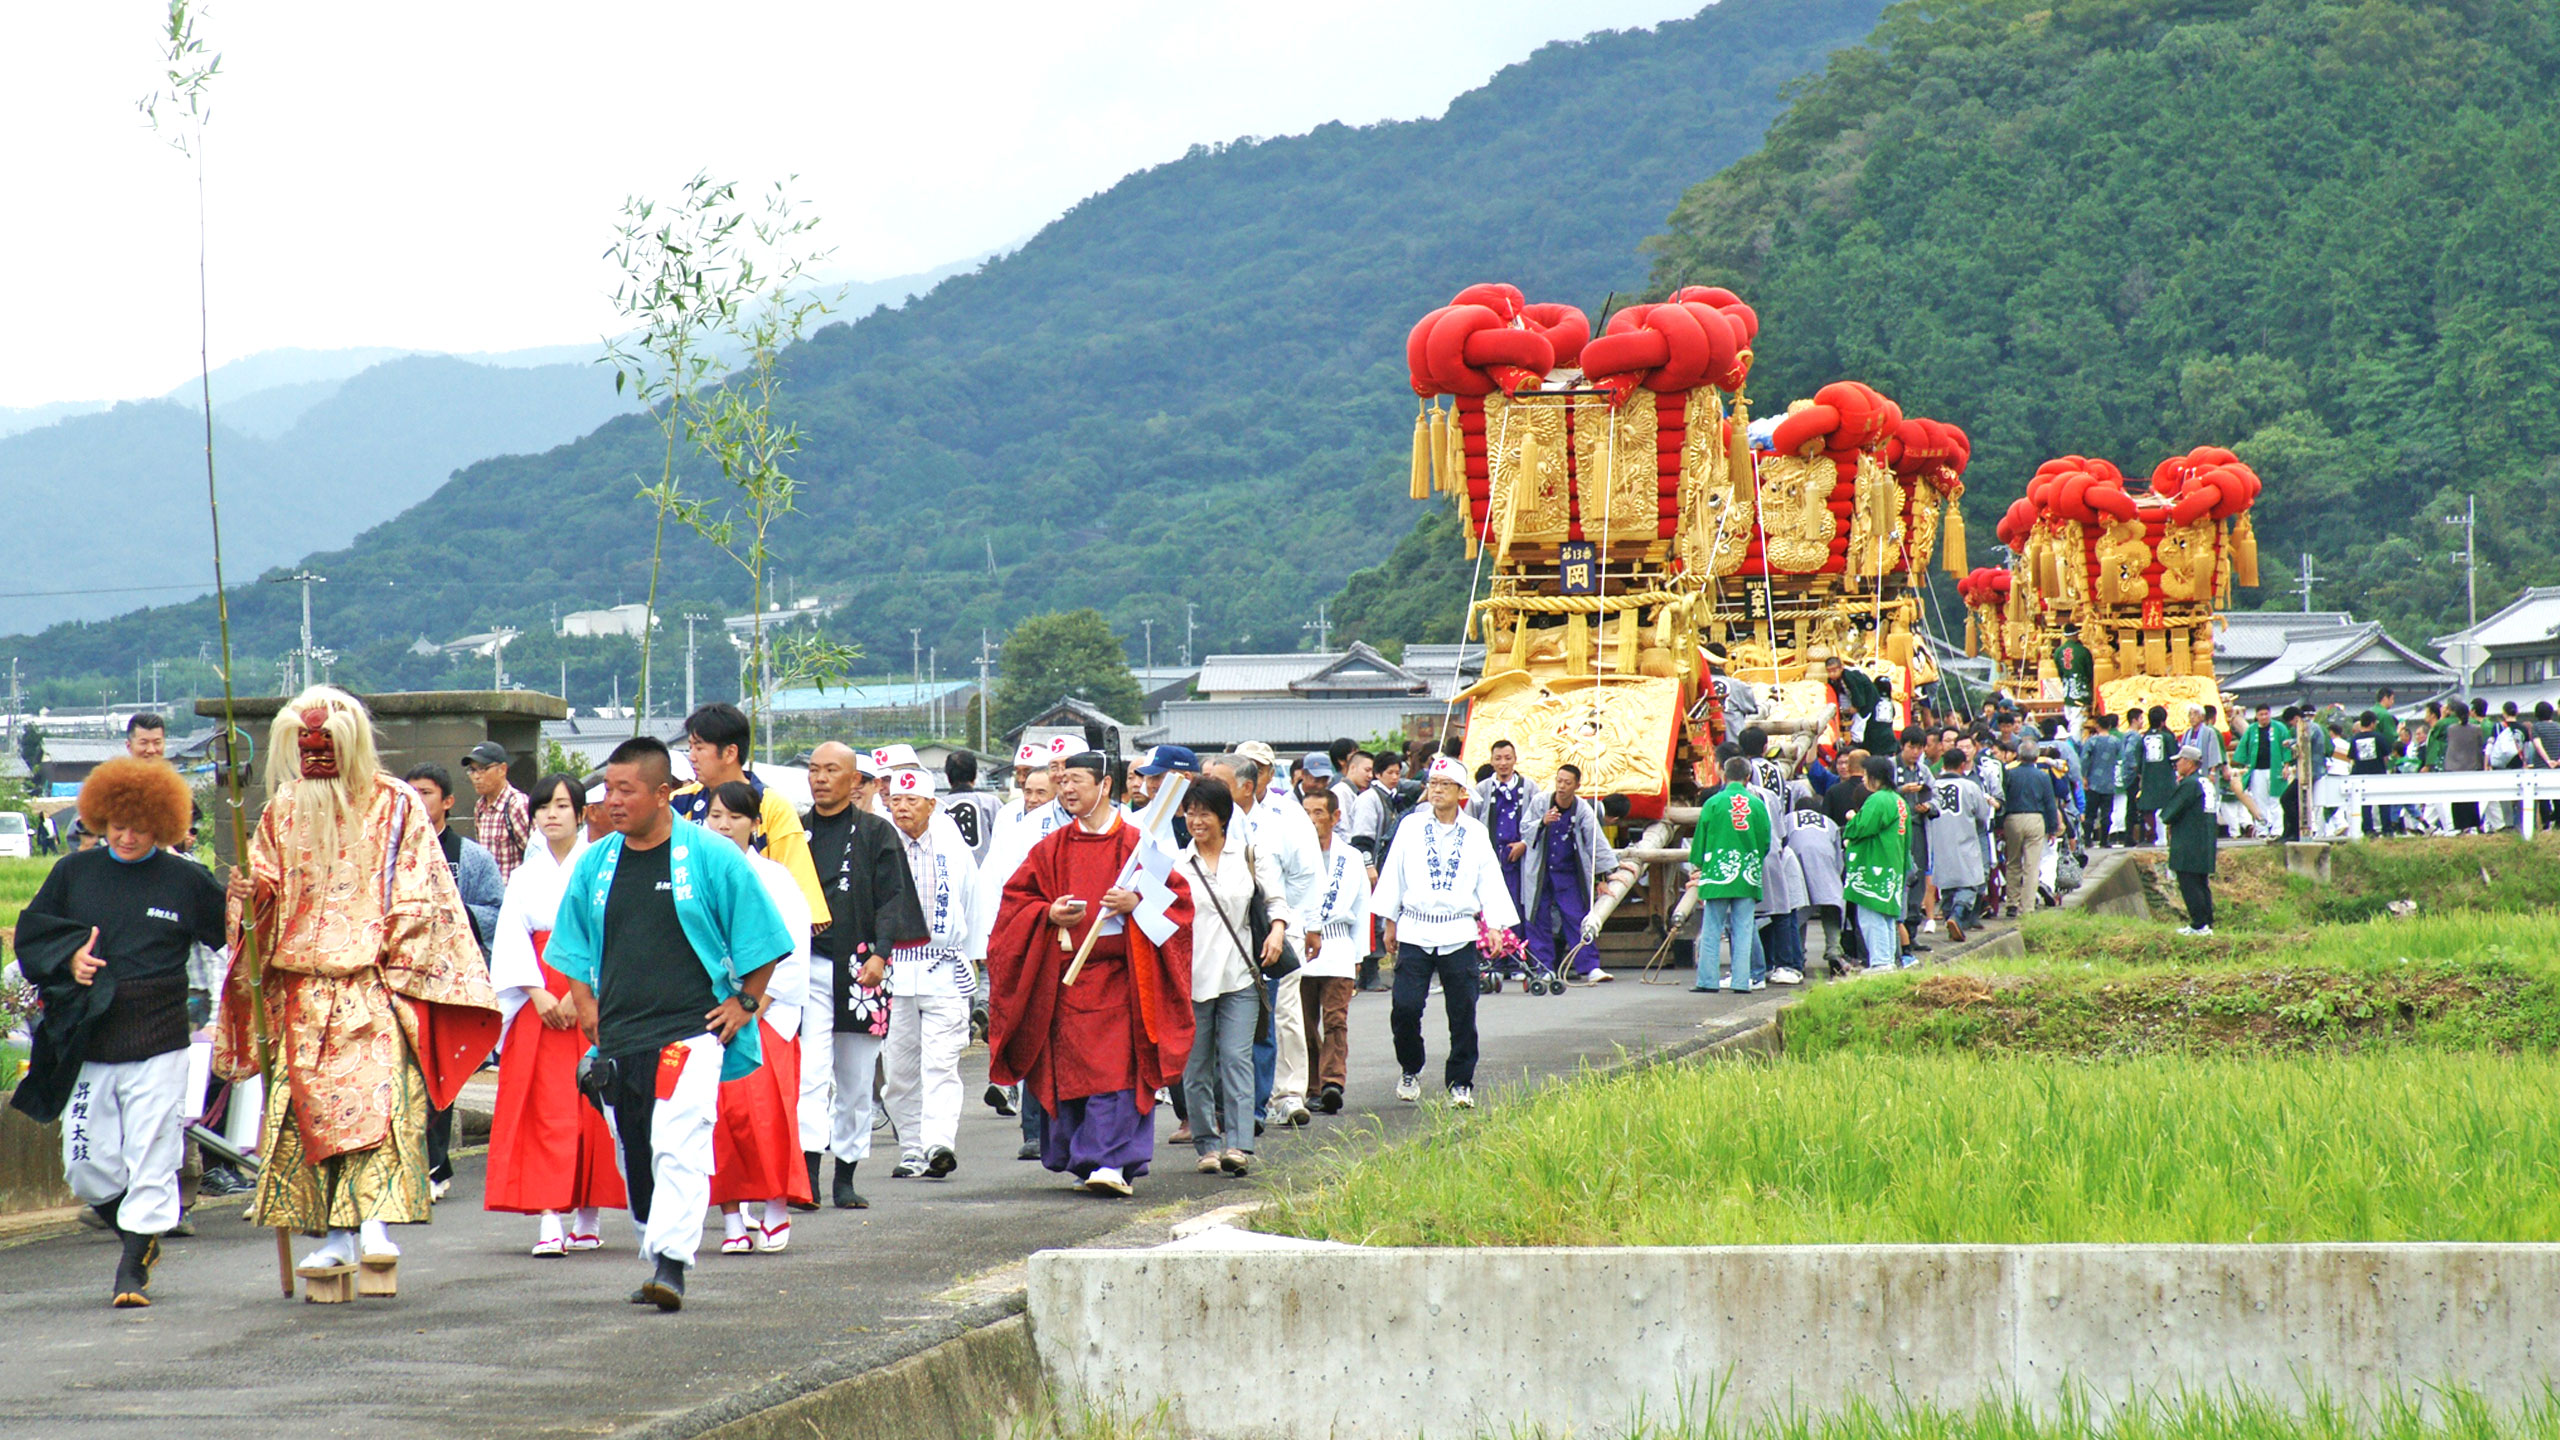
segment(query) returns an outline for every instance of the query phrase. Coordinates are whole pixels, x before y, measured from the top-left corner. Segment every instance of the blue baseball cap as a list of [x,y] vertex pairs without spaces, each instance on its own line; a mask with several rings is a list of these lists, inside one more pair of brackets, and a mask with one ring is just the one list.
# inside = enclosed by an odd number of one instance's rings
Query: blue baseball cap
[[1336,777],[1336,773],[1328,755],[1321,751],[1306,753],[1299,762],[1299,769],[1330,781]]
[[1201,767],[1198,757],[1191,749],[1176,745],[1160,745],[1152,748],[1134,773],[1155,776],[1171,773],[1200,774]]

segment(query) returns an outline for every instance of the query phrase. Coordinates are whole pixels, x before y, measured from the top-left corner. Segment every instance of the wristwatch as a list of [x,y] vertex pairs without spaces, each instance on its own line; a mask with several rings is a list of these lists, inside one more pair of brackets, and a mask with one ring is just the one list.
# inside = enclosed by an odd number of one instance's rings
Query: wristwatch
[[757,1013],[761,1007],[761,1001],[759,997],[742,992],[736,998],[744,1012],[751,1016]]

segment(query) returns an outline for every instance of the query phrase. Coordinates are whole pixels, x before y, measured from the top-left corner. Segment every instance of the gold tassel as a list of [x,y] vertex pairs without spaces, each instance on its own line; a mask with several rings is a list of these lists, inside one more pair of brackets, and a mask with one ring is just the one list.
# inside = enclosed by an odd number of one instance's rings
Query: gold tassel
[[1617,646],[1612,668],[1618,673],[1631,676],[1638,673],[1638,658],[1640,647],[1640,623],[1638,610],[1632,605],[1620,612]]
[[2237,584],[2253,588],[2260,584],[2256,543],[2250,514],[2244,510],[2239,517],[2232,537],[2233,577]]
[[1969,610],[1967,614],[1965,637],[1965,648],[1967,656],[1978,656],[1982,653],[1979,644],[1978,623],[1975,614]]
[[1428,499],[1432,492],[1432,469],[1431,465],[1429,407],[1426,402],[1418,405],[1412,444],[1412,462],[1409,493],[1409,498],[1418,501]]
[[1443,494],[1450,490],[1447,456],[1447,432],[1449,428],[1449,414],[1444,408],[1431,407],[1429,413],[1426,465],[1431,486]]
[[1528,613],[1522,612],[1515,617],[1512,644],[1506,670],[1525,671],[1528,667],[1528,660],[1533,638],[1533,628]]
[[1960,497],[1947,501],[1942,552],[1945,570],[1951,577],[1961,577],[1967,573],[1965,528],[1960,506]]
[[1757,481],[1753,467],[1748,431],[1750,415],[1746,398],[1738,392],[1735,397],[1729,427],[1727,462],[1733,488],[1734,504],[1746,515],[1757,515]]
[[1593,633],[1585,615],[1568,613],[1565,617],[1566,625],[1566,674],[1576,676],[1589,675],[1592,669]]
[[1442,484],[1454,493],[1469,493],[1464,426],[1454,407],[1447,412],[1442,451]]

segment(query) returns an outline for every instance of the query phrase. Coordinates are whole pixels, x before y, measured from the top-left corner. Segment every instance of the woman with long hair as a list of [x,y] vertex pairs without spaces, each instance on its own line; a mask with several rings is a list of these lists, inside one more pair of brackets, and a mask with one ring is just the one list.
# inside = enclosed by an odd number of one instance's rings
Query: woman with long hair
[[776,966],[755,1019],[763,1063],[756,1071],[720,1086],[710,1199],[723,1213],[722,1254],[778,1253],[789,1246],[791,1203],[813,1201],[812,1182],[800,1150],[798,1116],[800,1085],[799,1026],[808,988],[811,928],[809,907],[791,871],[753,849],[763,810],[755,790],[744,781],[727,781],[713,788],[703,824],[740,847],[795,940],[794,952]]
[[600,1248],[600,1212],[629,1204],[602,1114],[578,1092],[578,1067],[589,1046],[568,996],[569,980],[542,962],[572,863],[587,842],[582,823],[589,805],[575,778],[555,773],[535,783],[529,797],[535,833],[505,892],[492,939],[491,974],[505,1021],[483,1208],[539,1217],[533,1256],[547,1258]]

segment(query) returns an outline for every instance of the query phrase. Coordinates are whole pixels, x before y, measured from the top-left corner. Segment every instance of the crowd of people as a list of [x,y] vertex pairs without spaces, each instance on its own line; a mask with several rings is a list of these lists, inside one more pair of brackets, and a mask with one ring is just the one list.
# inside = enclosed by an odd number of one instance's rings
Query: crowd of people
[[[1471,771],[1450,744],[1373,752],[1348,739],[1287,761],[1257,742],[1209,758],[1170,744],[1129,762],[1065,736],[1020,747],[1004,794],[982,790],[968,751],[930,773],[911,747],[815,746],[802,810],[754,769],[749,719],[732,705],[706,704],[684,721],[685,778],[661,741],[626,740],[594,775],[551,774],[518,791],[505,749],[486,742],[461,755],[477,837],[451,823],[463,790],[440,762],[384,772],[362,703],[324,685],[291,700],[274,723],[266,802],[245,860],[223,884],[189,856],[199,817],[148,716],[80,791],[78,838],[20,919],[18,961],[45,1000],[19,1108],[64,1123],[66,1173],[120,1248],[113,1303],[144,1306],[161,1237],[184,1226],[189,1044],[212,1035],[214,1086],[263,1084],[256,1181],[207,1163],[206,1189],[254,1184],[250,1219],[318,1239],[294,1264],[302,1277],[397,1294],[395,1225],[424,1222],[451,1182],[452,1106],[472,1073],[498,1071],[484,1206],[530,1218],[535,1258],[602,1249],[606,1211],[627,1210],[650,1272],[630,1300],[676,1311],[710,1214],[729,1256],[787,1251],[795,1212],[868,1206],[856,1180],[881,1130],[895,1138],[892,1180],[938,1181],[957,1171],[963,1051],[986,1037],[986,1105],[1020,1120],[1021,1155],[1093,1195],[1128,1196],[1154,1163],[1160,1103],[1202,1174],[1249,1175],[1265,1128],[1304,1126],[1347,1105],[1353,996],[1386,990],[1399,1103],[1423,1098],[1432,995],[1446,1028],[1438,1080],[1452,1107],[1475,1105],[1478,998],[1517,978],[1534,991],[1603,983],[1592,918],[1620,862],[1628,802],[1589,797],[1573,764],[1533,781],[1505,738]],[[2223,835],[2483,829],[2516,822],[2492,806],[2349,813],[2299,783],[2305,749],[2343,771],[2555,765],[2560,722],[2430,704],[2422,718],[2258,710],[2227,728],[2213,712],[2030,716],[2002,702],[1971,718],[1909,705],[1831,660],[1836,716],[1820,738],[1771,732],[1751,687],[1718,673],[1697,714],[1697,812],[1685,876],[1699,907],[1693,990],[1733,993],[1911,966],[1932,942],[2055,900],[2095,847],[2166,842],[2194,934],[2211,934],[2214,854]]]

